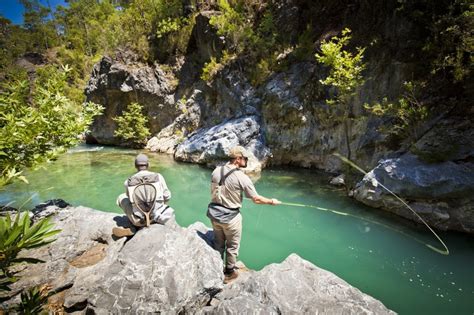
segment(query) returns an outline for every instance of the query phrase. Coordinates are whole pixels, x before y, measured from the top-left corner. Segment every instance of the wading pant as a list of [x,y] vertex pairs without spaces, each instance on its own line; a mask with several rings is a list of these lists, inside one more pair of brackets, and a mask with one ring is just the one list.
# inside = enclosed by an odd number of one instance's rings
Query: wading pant
[[[146,225],[145,218],[140,218],[139,216],[135,215],[133,211],[133,207],[128,196],[124,193],[123,193],[118,196],[116,203],[122,209],[132,224],[133,225],[137,227],[142,227]],[[173,213],[173,217],[168,220],[164,225],[169,226],[177,226],[177,224]]]
[[228,223],[219,223],[213,220],[211,220],[213,226],[214,234],[214,241],[215,249],[218,250],[222,258],[224,258],[224,249],[226,253],[225,261],[226,269],[234,269],[236,262],[239,250],[241,238],[242,230],[242,217],[240,213]]

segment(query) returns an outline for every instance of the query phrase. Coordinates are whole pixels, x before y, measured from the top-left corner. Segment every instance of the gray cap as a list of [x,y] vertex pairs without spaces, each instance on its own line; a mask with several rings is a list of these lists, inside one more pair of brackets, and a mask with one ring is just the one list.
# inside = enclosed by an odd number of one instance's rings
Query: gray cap
[[249,153],[244,147],[240,146],[236,146],[231,149],[230,148],[229,154],[228,154],[230,158],[234,158],[241,157],[249,158],[250,154]]
[[140,154],[136,156],[135,161],[135,165],[137,166],[141,166],[148,165],[148,157],[144,154]]

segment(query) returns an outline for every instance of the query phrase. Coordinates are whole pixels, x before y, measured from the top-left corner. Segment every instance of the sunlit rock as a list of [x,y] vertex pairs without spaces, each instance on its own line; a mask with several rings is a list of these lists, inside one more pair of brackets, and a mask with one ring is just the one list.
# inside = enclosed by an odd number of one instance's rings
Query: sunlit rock
[[198,163],[213,166],[221,164],[228,161],[228,153],[231,148],[238,145],[245,147],[251,154],[249,158],[248,165],[244,171],[251,173],[259,173],[269,157],[269,151],[264,144],[261,129],[257,116],[249,116],[227,121],[213,127],[201,129],[180,144],[179,144],[175,153],[175,159],[182,161]]
[[452,161],[428,164],[411,154],[406,154],[396,159],[389,159],[381,161],[378,166],[368,173],[358,185],[354,192],[355,198],[372,207],[381,208],[416,221],[419,221],[411,211],[399,200],[388,192],[382,185],[386,187],[391,191],[402,198],[419,214],[430,224],[437,228],[445,230],[449,229],[473,233],[474,229],[474,208],[473,204],[474,186],[474,164],[469,162],[462,162],[456,163]]

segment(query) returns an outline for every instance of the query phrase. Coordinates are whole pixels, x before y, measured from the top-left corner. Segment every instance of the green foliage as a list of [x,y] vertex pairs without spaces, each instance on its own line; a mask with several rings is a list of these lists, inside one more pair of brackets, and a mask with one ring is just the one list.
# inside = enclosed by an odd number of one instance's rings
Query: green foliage
[[47,302],[48,298],[50,295],[46,293],[41,291],[38,287],[34,287],[26,291],[21,293],[21,298],[20,303],[14,306],[12,309],[20,314],[32,314],[30,315],[36,314],[40,314],[43,310],[44,306]]
[[321,54],[316,54],[316,58],[318,62],[330,67],[330,71],[329,75],[326,79],[319,81],[323,84],[337,88],[337,94],[336,101],[340,102],[346,106],[348,106],[349,98],[353,96],[357,88],[365,82],[361,72],[366,68],[363,59],[364,48],[357,48],[355,54],[345,50],[348,45],[351,38],[350,34],[350,30],[346,28],[342,32],[342,37],[332,37],[330,41],[323,41],[321,45]]
[[117,116],[112,119],[117,123],[117,128],[114,133],[115,136],[130,142],[132,146],[139,148],[143,147],[146,143],[147,139],[150,135],[150,132],[146,125],[148,121],[146,116],[142,113],[143,109],[141,105],[135,102],[128,105],[122,116]]
[[447,72],[451,74],[455,81],[462,81],[470,76],[474,63],[474,6],[471,1],[461,1],[457,0],[449,8],[447,12],[440,16],[431,28],[434,35],[432,42],[425,45],[424,49],[430,51],[430,50],[436,54],[432,68],[432,73]]
[[0,217],[0,278],[7,279],[12,282],[16,280],[9,269],[12,265],[24,262],[33,263],[42,262],[36,259],[26,258],[25,257],[19,258],[18,255],[21,250],[40,247],[48,244],[54,241],[51,237],[59,233],[62,230],[53,230],[54,224],[50,222],[50,218],[45,218],[31,225],[28,211],[22,214],[18,213],[13,221],[9,214],[5,217]]
[[230,54],[226,51],[224,51],[222,56],[218,62],[215,57],[211,57],[211,60],[205,64],[202,70],[201,79],[209,83],[214,79],[215,75],[219,72],[228,64],[233,60],[235,59],[235,55],[234,54]]
[[[226,0],[219,0],[218,4],[221,14],[212,16],[210,20],[210,24],[217,28],[217,34],[224,38],[229,54],[235,58],[239,57],[245,60],[247,64],[251,65],[247,71],[253,85],[260,85],[272,72],[277,66],[275,49],[277,51],[278,43],[278,33],[271,10],[262,4],[243,1],[238,1],[233,5]],[[219,71],[223,67],[216,67],[216,62],[212,61],[204,66]],[[209,72],[205,68],[202,73]],[[226,65],[222,61],[219,65]],[[255,63],[258,67],[254,67]]]
[[402,13],[405,17],[420,28],[419,32],[423,35],[419,42],[419,54],[423,57],[422,61],[428,63],[432,74],[440,74],[440,77],[449,82],[464,82],[469,84],[469,80],[472,74],[474,57],[474,34],[472,31],[474,28],[474,6],[470,0],[446,0],[438,1],[420,0],[414,1],[402,0],[398,0],[399,4],[398,11]]
[[428,116],[428,108],[426,105],[419,101],[420,90],[426,86],[422,83],[415,84],[411,82],[404,82],[405,93],[395,102],[390,102],[385,98],[379,103],[371,105],[366,104],[364,107],[370,112],[375,115],[389,117],[394,120],[393,124],[388,128],[383,129],[381,130],[387,133],[398,138],[405,138],[418,139],[417,128],[421,123],[425,121]]
[[3,84],[0,96],[0,186],[5,185],[15,178],[20,178],[21,170],[26,167],[33,167],[41,163],[55,158],[58,154],[75,145],[79,142],[78,135],[86,131],[94,116],[99,114],[101,110],[100,106],[92,103],[87,103],[78,111],[79,106],[64,95],[67,84],[67,74],[70,70],[67,66],[61,71],[52,66],[48,66],[38,70],[36,80],[32,82],[14,79],[9,80]]
[[328,41],[323,41],[320,46],[321,54],[315,54],[317,61],[329,67],[329,74],[325,79],[319,81],[324,85],[330,86],[336,89],[336,96],[326,101],[331,108],[334,104],[336,108],[340,108],[341,112],[334,116],[339,118],[344,124],[344,129],[346,142],[347,158],[351,158],[350,140],[349,142],[351,124],[352,106],[351,98],[355,95],[356,89],[364,83],[364,79],[362,73],[365,67],[363,59],[364,48],[357,48],[355,54],[345,50],[351,38],[350,33],[352,32],[347,28],[342,31],[341,37],[334,36]]

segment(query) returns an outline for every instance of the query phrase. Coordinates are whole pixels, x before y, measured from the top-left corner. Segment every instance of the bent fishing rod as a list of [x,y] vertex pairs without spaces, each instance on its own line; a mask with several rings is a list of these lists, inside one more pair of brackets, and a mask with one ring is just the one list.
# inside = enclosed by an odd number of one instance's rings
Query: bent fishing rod
[[[398,200],[416,216],[429,230],[437,239],[441,244],[444,248],[444,250],[438,248],[426,243],[423,244],[435,252],[444,255],[449,255],[449,250],[447,246],[440,237],[428,224],[420,215],[399,196],[389,189],[374,177],[372,179],[379,185],[393,196]],[[363,169],[350,160],[342,156],[338,153],[333,153],[333,155],[337,157],[344,162],[357,170],[366,176],[368,173]]]
[[[345,216],[349,216],[382,226],[402,234],[413,239],[418,242],[424,245],[430,249],[440,254],[445,255],[449,255],[449,249],[438,234],[430,227],[426,221],[401,198],[381,183],[374,177],[373,179],[376,181],[378,185],[387,191],[396,198],[416,216],[429,230],[436,238],[440,242],[444,249],[440,249],[417,238],[397,229],[376,221],[354,215],[349,213],[327,208],[310,205],[295,203],[285,202],[281,201],[282,205],[311,208],[322,211],[330,212],[339,215]],[[332,154],[337,157],[343,161],[359,171],[365,175],[369,174],[360,167],[353,162],[337,153]]]

